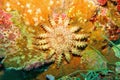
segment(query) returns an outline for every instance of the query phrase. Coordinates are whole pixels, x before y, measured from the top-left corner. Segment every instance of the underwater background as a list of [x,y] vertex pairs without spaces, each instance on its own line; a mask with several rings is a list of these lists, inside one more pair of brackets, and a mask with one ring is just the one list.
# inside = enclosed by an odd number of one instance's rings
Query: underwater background
[[13,0],[0,0],[0,80],[120,80],[120,0]]

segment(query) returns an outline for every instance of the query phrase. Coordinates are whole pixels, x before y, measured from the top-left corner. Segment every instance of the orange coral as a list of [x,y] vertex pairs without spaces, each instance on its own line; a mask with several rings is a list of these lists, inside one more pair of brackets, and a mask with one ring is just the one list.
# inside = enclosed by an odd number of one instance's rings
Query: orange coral
[[3,4],[4,8],[6,11],[17,10],[20,12],[22,17],[27,25],[31,25],[36,26],[42,21],[45,21],[48,17],[48,16],[51,12],[52,8],[56,6],[60,6],[58,5],[62,2],[54,0],[14,0],[16,1],[11,0],[7,1],[9,0],[4,0]]
[[[92,14],[93,16],[94,10],[95,10],[96,6],[94,5],[93,2],[90,1],[87,1],[87,0],[73,0],[73,4],[70,9],[70,8],[68,13],[70,17],[76,17],[77,16],[79,19],[84,18],[86,19],[90,18]],[[80,17],[82,17],[80,18]],[[79,16],[79,17],[78,16]]]
[[[6,11],[17,10],[19,11],[21,15],[24,20],[25,24],[30,25],[37,26],[42,22],[43,22],[48,19],[48,17],[51,13],[51,12],[55,10],[56,12],[58,8],[58,10],[59,12],[61,8],[62,10],[62,11],[66,12],[69,11],[68,13],[70,17],[75,16],[73,15],[77,16],[81,15],[80,16],[85,19],[82,20],[89,18],[90,18],[93,13],[92,12],[94,11],[95,7],[93,4],[85,0],[70,0],[66,1],[62,0],[36,0],[32,1],[34,0],[14,0],[16,1],[11,0],[7,1],[9,0],[4,0],[3,3],[3,7]],[[79,16],[79,20],[81,19]]]

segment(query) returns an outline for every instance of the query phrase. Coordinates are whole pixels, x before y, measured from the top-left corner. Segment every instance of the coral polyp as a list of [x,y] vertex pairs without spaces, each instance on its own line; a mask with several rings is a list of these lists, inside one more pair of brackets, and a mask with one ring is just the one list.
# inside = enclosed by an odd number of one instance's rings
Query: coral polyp
[[[71,55],[71,54],[76,55],[80,55],[80,52],[84,49],[85,49],[87,45],[87,41],[88,35],[84,33],[80,33],[80,27],[78,26],[69,27],[70,20],[67,16],[67,15],[64,14],[60,15],[57,14],[55,15],[51,18],[50,19],[50,25],[52,26],[47,25],[43,25],[42,27],[45,31],[45,33],[41,33],[37,36],[34,37],[35,41],[33,42],[34,48],[38,49],[36,50],[45,51],[43,52],[48,53],[48,58],[52,58],[56,60],[57,64],[57,66],[59,66],[61,62],[63,57],[65,57],[66,61],[69,62],[71,58],[70,59]],[[46,52],[47,51],[49,52]]]

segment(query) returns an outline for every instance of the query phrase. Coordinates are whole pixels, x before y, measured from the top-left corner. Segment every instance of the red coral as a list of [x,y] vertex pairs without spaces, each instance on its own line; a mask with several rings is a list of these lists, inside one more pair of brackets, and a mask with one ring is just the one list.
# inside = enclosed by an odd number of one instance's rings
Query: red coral
[[120,0],[117,0],[117,10],[120,11]]
[[116,32],[116,33],[120,34],[120,27]]
[[106,9],[108,8],[102,8],[101,10],[101,14],[102,16],[106,16],[108,10]]
[[9,40],[15,40],[16,36],[14,33],[10,33],[8,37]]
[[117,4],[119,5],[120,4],[120,0],[117,0]]
[[[11,19],[11,15],[3,11],[3,10],[0,10],[0,25],[2,25],[2,27],[4,26],[5,29],[9,29],[12,26],[12,22],[10,20]],[[1,26],[0,27],[1,27]],[[1,29],[1,28],[0,28]],[[3,28],[2,28],[3,29]]]
[[98,5],[104,6],[107,2],[107,0],[98,0],[96,1],[100,4]]
[[0,39],[3,39],[4,37],[0,32]]
[[117,25],[116,26],[114,22],[110,21],[109,24],[108,28],[107,26],[106,29],[109,36],[110,41],[111,40],[115,40],[114,41],[119,39],[120,38],[119,33],[120,35],[120,29]]
[[117,10],[120,11],[120,5],[117,5]]

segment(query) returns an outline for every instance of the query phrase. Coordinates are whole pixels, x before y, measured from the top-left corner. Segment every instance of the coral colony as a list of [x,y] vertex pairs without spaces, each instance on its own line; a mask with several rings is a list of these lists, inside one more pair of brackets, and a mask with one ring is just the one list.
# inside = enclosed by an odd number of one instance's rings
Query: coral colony
[[[50,70],[56,71],[52,75],[56,73],[57,78],[63,76],[63,74],[58,76],[59,72],[64,68],[66,73],[64,74],[68,74],[75,69],[82,69],[86,70],[90,69],[97,70],[106,69],[106,67],[109,62],[115,64],[115,61],[119,63],[120,57],[120,0],[13,0],[0,0],[0,56],[3,60],[0,62],[5,65],[6,68],[13,68],[19,70],[21,69],[29,71],[33,69],[38,69],[38,68],[42,69],[41,66],[45,66],[47,64],[52,63]],[[71,69],[70,71],[66,69]],[[119,64],[116,66],[119,67]],[[46,71],[45,75],[48,72]],[[57,69],[58,71],[54,70]],[[118,72],[120,71],[115,71]]]
[[7,52],[8,50],[7,54],[12,53],[16,52],[15,51],[15,49],[14,46],[15,48],[17,38],[20,37],[20,33],[19,28],[18,28],[12,23],[11,19],[11,15],[2,10],[0,10],[0,44],[1,42],[0,48],[4,48]]

